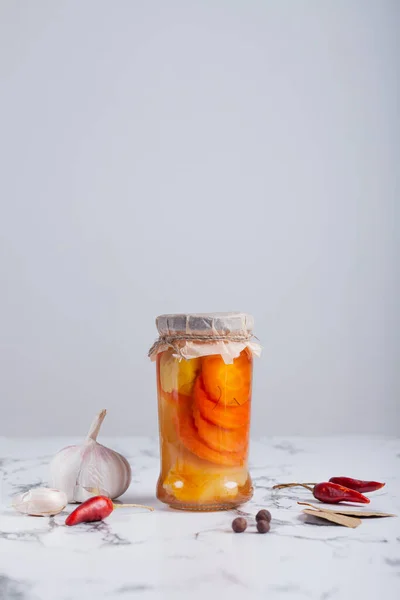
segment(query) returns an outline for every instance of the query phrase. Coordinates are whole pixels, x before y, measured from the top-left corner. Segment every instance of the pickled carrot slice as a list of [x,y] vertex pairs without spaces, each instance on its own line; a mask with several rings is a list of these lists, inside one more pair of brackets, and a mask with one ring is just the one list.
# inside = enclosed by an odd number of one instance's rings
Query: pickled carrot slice
[[215,450],[229,452],[240,452],[245,446],[247,442],[247,427],[244,427],[236,429],[224,429],[206,420],[201,414],[197,405],[194,405],[193,412],[195,425],[198,431],[199,437],[203,439],[206,444]]
[[199,457],[213,463],[229,466],[237,466],[243,464],[246,454],[244,450],[240,452],[231,452],[217,451],[206,444],[200,437],[194,421],[191,404],[185,403],[180,403],[177,413],[176,425],[178,435],[181,441],[186,447],[189,450]]
[[226,406],[225,404],[211,400],[205,391],[203,381],[200,375],[195,382],[193,393],[194,402],[198,407],[203,417],[212,423],[225,429],[234,429],[249,425],[250,409],[250,401],[240,405]]
[[228,406],[241,406],[250,400],[251,386],[252,358],[248,351],[244,349],[238,357],[234,359],[233,364],[226,364],[220,355],[210,356],[204,356],[202,372],[205,389],[211,399]]

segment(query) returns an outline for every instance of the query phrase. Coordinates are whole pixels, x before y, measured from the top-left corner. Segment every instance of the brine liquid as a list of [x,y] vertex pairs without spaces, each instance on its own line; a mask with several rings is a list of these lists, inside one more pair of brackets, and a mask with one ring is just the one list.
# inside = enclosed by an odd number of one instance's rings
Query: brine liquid
[[157,498],[173,507],[190,510],[219,510],[228,509],[247,501],[252,497],[253,489],[247,466],[249,439],[252,369],[252,355],[245,349],[230,365],[225,364],[220,355],[200,357],[188,360],[175,358],[171,349],[157,356],[157,374],[161,462],[161,471],[157,486]]

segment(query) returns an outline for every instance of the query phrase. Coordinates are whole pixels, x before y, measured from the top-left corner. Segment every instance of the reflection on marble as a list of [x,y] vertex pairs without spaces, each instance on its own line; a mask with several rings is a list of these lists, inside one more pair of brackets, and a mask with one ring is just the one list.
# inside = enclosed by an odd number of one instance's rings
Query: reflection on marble
[[[388,600],[400,599],[400,518],[366,520],[355,531],[303,516],[297,500],[312,501],[309,492],[301,488],[271,492],[274,483],[297,480],[322,481],[334,475],[346,475],[387,481],[386,487],[371,495],[371,508],[400,515],[400,440],[392,439],[356,437],[352,438],[314,438],[264,439],[253,442],[251,449],[251,470],[256,490],[253,500],[236,511],[208,513],[191,513],[172,510],[155,500],[154,490],[158,472],[158,440],[139,438],[103,439],[103,443],[123,453],[131,462],[133,473],[132,485],[122,499],[126,502],[149,504],[157,508],[154,513],[131,509],[117,510],[104,522],[80,525],[73,528],[64,527],[65,517],[72,508],[68,506],[63,513],[51,518],[38,518],[19,515],[10,508],[10,497],[34,486],[47,485],[49,461],[56,451],[74,440],[51,438],[36,440],[0,438],[0,600],[71,600],[118,599],[169,600],[213,598],[224,592],[229,599],[338,600],[371,600],[379,595]],[[273,516],[271,533],[259,535],[252,524],[244,534],[234,535],[229,527],[234,515],[242,514],[252,519],[259,508],[269,508]]]

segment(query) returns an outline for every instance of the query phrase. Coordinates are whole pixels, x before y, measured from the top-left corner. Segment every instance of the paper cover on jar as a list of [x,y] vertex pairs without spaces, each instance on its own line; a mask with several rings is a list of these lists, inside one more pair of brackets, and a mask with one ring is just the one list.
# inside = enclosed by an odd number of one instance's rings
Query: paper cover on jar
[[160,315],[156,320],[159,337],[153,345],[149,352],[150,360],[155,360],[157,354],[171,348],[176,356],[186,359],[219,354],[226,364],[230,364],[239,356],[243,349],[248,348],[251,353],[258,357],[261,353],[261,345],[255,341],[253,331],[254,321],[252,316],[244,313],[233,312],[229,313],[177,314]]

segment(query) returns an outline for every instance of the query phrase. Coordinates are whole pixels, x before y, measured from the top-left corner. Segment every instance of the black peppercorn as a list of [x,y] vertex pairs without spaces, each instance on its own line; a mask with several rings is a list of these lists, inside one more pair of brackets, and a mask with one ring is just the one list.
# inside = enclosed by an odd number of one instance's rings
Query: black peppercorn
[[256,518],[256,521],[264,520],[268,522],[272,521],[271,520],[271,514],[268,510],[264,509],[258,512],[255,518]]
[[245,531],[247,527],[247,522],[245,518],[241,517],[236,517],[232,522],[232,528],[235,533],[241,533]]

